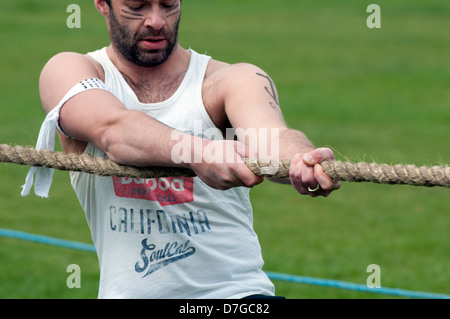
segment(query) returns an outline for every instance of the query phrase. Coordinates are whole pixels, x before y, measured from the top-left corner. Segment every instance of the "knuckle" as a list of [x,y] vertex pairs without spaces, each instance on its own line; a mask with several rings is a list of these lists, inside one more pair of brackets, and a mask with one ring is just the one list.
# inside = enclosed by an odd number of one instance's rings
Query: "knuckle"
[[333,183],[327,180],[325,180],[320,183],[321,187],[324,191],[329,191],[334,189],[334,187]]
[[251,182],[246,185],[251,188],[252,187],[256,186],[260,184],[265,180],[261,178],[260,178],[256,176],[255,176]]
[[222,181],[222,183],[221,184],[225,186],[225,185],[229,185],[233,183],[234,181],[234,180],[230,175],[226,175],[221,179]]
[[296,188],[298,192],[302,195],[307,195],[310,193],[303,187],[298,187]]

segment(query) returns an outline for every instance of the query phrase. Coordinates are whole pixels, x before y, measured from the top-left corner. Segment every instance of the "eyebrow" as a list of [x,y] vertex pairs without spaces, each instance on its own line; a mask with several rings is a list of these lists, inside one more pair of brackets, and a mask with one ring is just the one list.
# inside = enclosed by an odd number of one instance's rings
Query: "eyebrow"
[[167,12],[171,12],[177,9],[178,7],[179,9],[179,4],[174,2],[173,7],[167,10]]
[[124,0],[127,2],[148,2],[151,0]]
[[[125,2],[143,2],[147,3],[152,1],[150,0],[125,0]],[[174,1],[174,5],[175,3],[177,1]],[[177,5],[176,7],[178,7]]]
[[127,2],[147,2],[145,3],[150,2],[151,2],[151,0],[124,0]]

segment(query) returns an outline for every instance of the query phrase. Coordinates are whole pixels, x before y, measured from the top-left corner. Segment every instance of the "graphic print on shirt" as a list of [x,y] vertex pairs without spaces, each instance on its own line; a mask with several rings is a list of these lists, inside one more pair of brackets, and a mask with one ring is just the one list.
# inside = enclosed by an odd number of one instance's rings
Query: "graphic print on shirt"
[[141,199],[151,201],[157,201],[162,206],[174,205],[193,202],[194,198],[193,193],[194,181],[194,177],[184,178],[176,178],[172,177],[144,179],[134,178],[127,178],[113,177],[113,183],[116,196],[123,198]]
[[[147,276],[166,266],[189,257],[195,254],[197,250],[191,243],[191,238],[195,236],[203,235],[211,230],[211,226],[206,212],[202,208],[196,211],[170,213],[162,209],[155,210],[142,208],[132,208],[118,207],[111,205],[109,209],[110,221],[110,231],[118,233],[126,233],[132,235],[144,235],[149,236],[140,241],[140,246],[139,261],[135,262],[134,269],[136,273],[143,274],[142,278]],[[168,241],[157,244],[152,240],[156,237],[166,237]]]
[[142,244],[141,257],[141,261],[136,262],[135,267],[135,271],[138,273],[145,273],[142,278],[147,276],[164,267],[193,255],[197,251],[194,247],[190,245],[190,239],[183,244],[176,242],[166,244],[164,248],[158,249],[155,244],[148,243],[148,239],[144,239],[141,243]]

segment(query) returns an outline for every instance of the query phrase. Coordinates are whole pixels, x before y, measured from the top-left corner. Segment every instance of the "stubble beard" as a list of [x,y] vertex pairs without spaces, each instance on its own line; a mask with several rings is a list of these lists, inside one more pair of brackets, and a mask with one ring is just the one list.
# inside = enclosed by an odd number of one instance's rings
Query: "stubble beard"
[[[145,67],[155,67],[160,65],[166,61],[170,57],[174,50],[178,39],[178,32],[180,19],[174,24],[172,33],[164,29],[160,30],[156,30],[148,27],[144,32],[133,34],[129,27],[121,24],[117,19],[112,9],[110,11],[110,31],[112,44],[120,53],[127,60],[137,65]],[[141,48],[139,46],[139,41],[151,36],[154,37],[159,37],[163,36],[167,41],[167,45],[163,48],[159,50],[153,50]]]

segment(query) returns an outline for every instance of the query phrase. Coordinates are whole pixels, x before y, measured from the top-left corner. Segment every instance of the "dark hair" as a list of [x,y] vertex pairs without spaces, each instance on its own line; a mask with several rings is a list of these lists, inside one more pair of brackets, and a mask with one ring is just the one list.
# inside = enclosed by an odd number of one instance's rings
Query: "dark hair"
[[[110,5],[111,7],[111,0],[105,0],[109,7]],[[181,2],[182,0],[179,1]]]
[[[110,8],[111,6],[111,0],[105,0],[105,1]],[[182,2],[182,0],[179,1]]]

